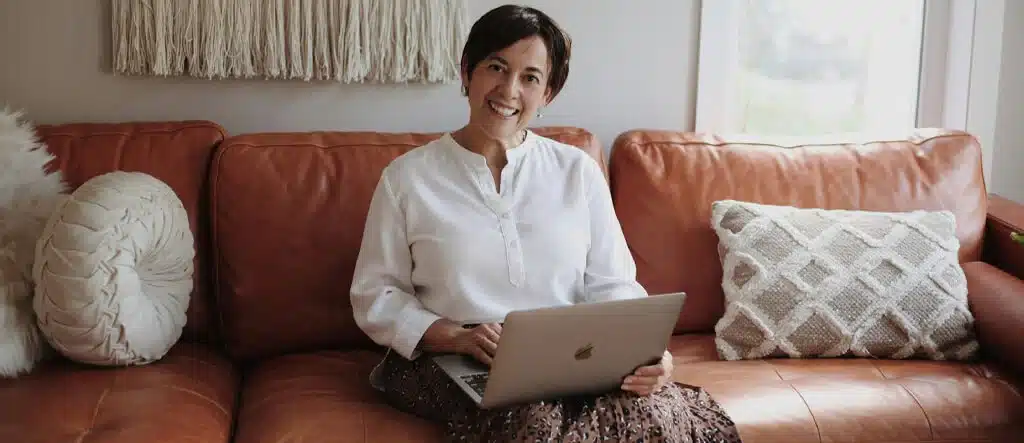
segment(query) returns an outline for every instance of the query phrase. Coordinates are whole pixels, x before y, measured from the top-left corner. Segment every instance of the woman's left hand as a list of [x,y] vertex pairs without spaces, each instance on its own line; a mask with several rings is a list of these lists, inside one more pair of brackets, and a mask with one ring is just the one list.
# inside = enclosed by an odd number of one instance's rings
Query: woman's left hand
[[647,396],[659,391],[663,387],[671,380],[673,368],[672,356],[666,349],[660,362],[653,365],[640,367],[631,375],[626,377],[621,388],[626,391],[630,391],[640,395]]

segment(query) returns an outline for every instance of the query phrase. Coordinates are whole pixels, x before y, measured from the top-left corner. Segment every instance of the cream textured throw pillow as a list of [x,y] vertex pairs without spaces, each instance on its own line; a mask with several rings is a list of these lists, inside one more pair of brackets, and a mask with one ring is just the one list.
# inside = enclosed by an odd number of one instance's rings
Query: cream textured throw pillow
[[50,219],[37,246],[33,275],[37,283],[34,307],[42,333],[56,350],[70,359],[83,363],[111,366],[146,364],[162,358],[181,336],[192,289],[194,246],[187,213],[174,191],[164,183],[147,174],[117,171],[95,177],[76,189]]
[[972,359],[979,348],[973,330],[973,316],[968,309],[966,279],[958,260],[959,241],[955,235],[955,217],[948,211],[921,211],[901,213],[807,209],[724,200],[712,204],[712,225],[719,238],[726,306],[725,314],[716,326],[716,346],[721,357],[728,360],[774,357],[826,357],[853,356],[878,358]]

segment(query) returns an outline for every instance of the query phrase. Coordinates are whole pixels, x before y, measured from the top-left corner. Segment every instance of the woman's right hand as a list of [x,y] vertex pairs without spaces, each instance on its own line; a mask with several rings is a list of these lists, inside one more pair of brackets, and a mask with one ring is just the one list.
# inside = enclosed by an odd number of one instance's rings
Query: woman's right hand
[[494,323],[482,324],[469,329],[463,327],[447,320],[442,319],[437,321],[427,330],[423,340],[425,350],[429,352],[454,353],[472,356],[489,367],[492,363],[497,347],[501,332],[501,325]]
[[454,351],[459,354],[470,355],[486,365],[490,366],[497,351],[497,347],[501,332],[501,325],[492,323],[490,324],[482,324],[470,329],[461,328],[454,338]]

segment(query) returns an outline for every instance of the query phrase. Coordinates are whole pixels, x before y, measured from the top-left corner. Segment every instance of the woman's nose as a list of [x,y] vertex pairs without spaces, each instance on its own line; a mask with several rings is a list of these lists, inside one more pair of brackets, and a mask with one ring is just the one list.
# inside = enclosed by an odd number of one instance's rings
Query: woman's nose
[[499,86],[499,92],[506,98],[510,97],[514,97],[516,92],[518,88],[518,83],[517,79],[513,76],[506,76]]

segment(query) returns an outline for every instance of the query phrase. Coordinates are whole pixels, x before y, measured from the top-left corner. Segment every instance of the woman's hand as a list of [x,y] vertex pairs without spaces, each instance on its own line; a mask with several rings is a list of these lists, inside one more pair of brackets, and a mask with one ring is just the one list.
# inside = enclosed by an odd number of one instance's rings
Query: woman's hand
[[496,352],[501,332],[501,325],[496,323],[482,324],[470,329],[465,328],[447,320],[437,320],[426,332],[423,339],[423,349],[429,352],[462,354],[471,356],[490,367]]
[[624,390],[633,392],[639,395],[647,396],[659,391],[671,380],[673,368],[672,356],[666,349],[660,362],[653,365],[640,367],[631,375],[626,377],[621,388]]
[[494,323],[489,324],[482,324],[470,329],[461,328],[455,335],[453,342],[453,346],[454,352],[461,354],[470,355],[486,365],[490,366],[496,353],[501,331],[501,325]]

